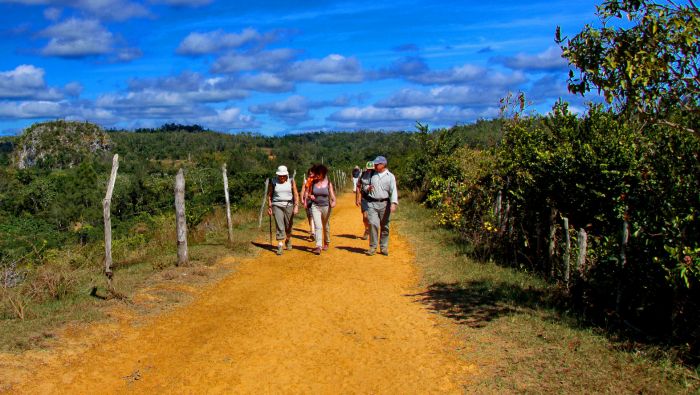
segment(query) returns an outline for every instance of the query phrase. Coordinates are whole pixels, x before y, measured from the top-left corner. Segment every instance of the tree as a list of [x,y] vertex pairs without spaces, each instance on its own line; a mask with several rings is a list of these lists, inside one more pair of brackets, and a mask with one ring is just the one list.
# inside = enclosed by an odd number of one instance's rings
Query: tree
[[674,121],[681,114],[696,119],[699,114],[700,80],[698,75],[700,51],[700,11],[693,0],[681,5],[670,0],[663,2],[644,0],[607,0],[596,9],[601,23],[600,29],[586,24],[583,30],[571,39],[562,38],[557,27],[556,40],[563,50],[563,55],[579,72],[570,71],[568,85],[571,92],[583,95],[594,87],[621,113],[675,126],[700,136],[696,121]]

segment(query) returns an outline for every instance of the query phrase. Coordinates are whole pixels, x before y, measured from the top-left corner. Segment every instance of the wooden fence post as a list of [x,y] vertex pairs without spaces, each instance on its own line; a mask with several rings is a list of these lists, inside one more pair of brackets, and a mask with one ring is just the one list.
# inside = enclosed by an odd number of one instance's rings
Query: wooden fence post
[[113,273],[111,269],[112,263],[112,242],[111,219],[111,200],[118,170],[118,153],[113,156],[112,168],[105,197],[103,200],[104,234],[105,244],[105,274],[107,278],[108,287],[109,291],[113,290],[112,281]]
[[224,187],[226,208],[226,214],[228,234],[228,241],[231,242],[233,241],[233,235],[231,215],[230,210],[229,188],[228,184],[227,169],[225,162],[222,166],[222,170]]
[[550,274],[553,279],[556,274],[555,254],[556,244],[556,217],[559,211],[555,208],[550,208],[549,223],[549,236],[548,257],[548,261],[550,265]]
[[578,240],[578,249],[579,249],[577,261],[576,266],[577,271],[581,272],[585,265],[587,245],[587,233],[582,227],[579,231]]
[[267,194],[268,192],[270,178],[266,178],[265,183],[265,188],[263,196],[260,210],[259,215],[259,228],[261,228],[262,224],[263,211],[265,206]]
[[185,182],[183,169],[181,168],[178,172],[176,177],[175,190],[176,227],[177,234],[178,258],[177,266],[188,264],[187,232],[187,229],[185,213]]
[[622,283],[624,281],[624,277],[626,273],[627,263],[627,258],[626,251],[629,239],[629,224],[626,218],[623,222],[621,237],[620,252],[620,257],[622,266],[620,279],[618,282],[618,286],[616,300],[616,310],[619,314],[621,312],[622,294],[623,294]]
[[565,238],[565,249],[563,257],[564,272],[564,276],[566,287],[569,288],[570,278],[570,248],[571,246],[570,241],[569,226],[569,222],[567,217],[563,217],[563,227]]

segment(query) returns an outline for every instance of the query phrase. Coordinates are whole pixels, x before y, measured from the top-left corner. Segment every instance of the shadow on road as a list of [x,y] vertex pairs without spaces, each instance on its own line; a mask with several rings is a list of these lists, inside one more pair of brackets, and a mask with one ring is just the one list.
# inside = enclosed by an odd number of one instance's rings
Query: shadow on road
[[366,249],[361,248],[357,247],[343,246],[337,246],[336,249],[344,250],[347,251],[360,254],[365,254],[366,250]]
[[431,310],[453,320],[457,323],[475,328],[484,327],[489,322],[502,316],[514,313],[519,308],[534,308],[549,306],[549,299],[542,290],[526,289],[507,283],[494,283],[486,281],[473,281],[465,283],[436,283],[430,286],[427,291],[421,293],[405,295],[411,297],[416,297],[415,301],[425,304]]
[[340,234],[335,236],[338,237],[350,239],[360,239],[360,237],[355,235],[349,234]]
[[252,244],[256,247],[275,253],[276,253],[276,246],[266,243],[252,242]]

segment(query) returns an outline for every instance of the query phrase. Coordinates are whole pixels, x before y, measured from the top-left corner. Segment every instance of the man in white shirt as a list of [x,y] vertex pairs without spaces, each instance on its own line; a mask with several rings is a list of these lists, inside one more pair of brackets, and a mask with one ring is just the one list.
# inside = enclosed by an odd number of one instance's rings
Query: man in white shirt
[[398,194],[395,176],[386,168],[387,164],[386,158],[382,156],[378,156],[374,161],[374,171],[369,185],[365,187],[367,206],[367,211],[370,228],[370,242],[367,254],[371,256],[375,254],[379,243],[380,254],[388,255],[389,232],[389,226],[391,213],[395,212],[398,205]]

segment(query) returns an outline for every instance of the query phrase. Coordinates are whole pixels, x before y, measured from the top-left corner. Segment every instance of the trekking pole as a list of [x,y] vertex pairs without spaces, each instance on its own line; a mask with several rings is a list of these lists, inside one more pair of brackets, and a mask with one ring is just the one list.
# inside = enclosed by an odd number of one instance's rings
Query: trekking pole
[[269,215],[269,239],[270,245],[273,245],[272,240],[272,215]]

